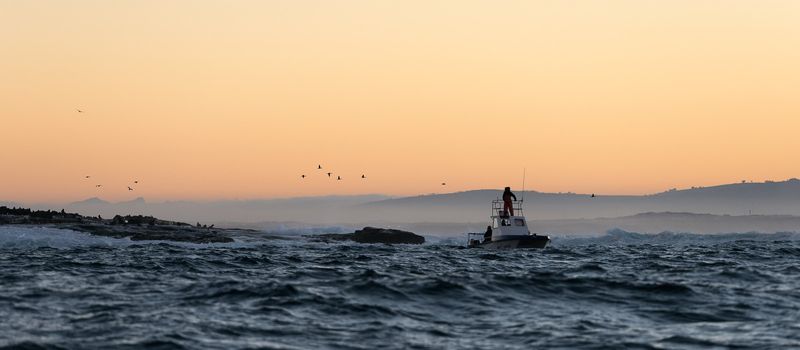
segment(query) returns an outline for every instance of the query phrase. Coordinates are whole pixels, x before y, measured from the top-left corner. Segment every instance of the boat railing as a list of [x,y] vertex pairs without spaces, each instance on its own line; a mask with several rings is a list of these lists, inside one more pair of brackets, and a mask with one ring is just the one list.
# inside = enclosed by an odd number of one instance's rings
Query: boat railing
[[[507,217],[511,214],[506,211],[505,206],[505,201],[498,199],[492,202],[492,216]],[[511,207],[514,212],[515,216],[523,216],[523,201],[511,200]]]

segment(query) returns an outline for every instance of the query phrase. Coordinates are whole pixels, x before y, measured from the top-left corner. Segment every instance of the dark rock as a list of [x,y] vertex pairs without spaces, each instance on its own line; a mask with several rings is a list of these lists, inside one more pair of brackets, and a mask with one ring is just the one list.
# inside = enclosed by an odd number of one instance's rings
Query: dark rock
[[344,234],[330,234],[316,235],[312,237],[324,240],[338,240],[336,241],[347,240],[354,241],[360,243],[372,243],[395,244],[423,244],[425,240],[424,236],[417,235],[411,232],[393,229],[389,229],[369,227],[365,227],[364,229],[355,231],[354,233]]
[[357,231],[352,234],[352,240],[361,243],[375,243],[398,244],[422,244],[425,242],[425,238],[411,232],[393,229],[387,229],[368,227]]

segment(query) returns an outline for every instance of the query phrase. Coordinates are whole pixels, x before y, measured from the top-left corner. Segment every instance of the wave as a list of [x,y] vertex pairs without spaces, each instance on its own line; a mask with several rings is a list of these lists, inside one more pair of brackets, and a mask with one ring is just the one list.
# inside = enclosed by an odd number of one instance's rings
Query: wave
[[128,239],[121,239],[108,237],[96,236],[72,230],[46,227],[28,227],[0,226],[0,248],[38,248],[42,247],[59,248],[69,248],[89,246],[122,246],[134,243]]
[[67,249],[81,247],[125,247],[134,245],[153,244],[169,244],[188,248],[217,247],[250,247],[255,244],[242,242],[201,244],[197,243],[164,241],[132,241],[128,238],[116,238],[93,235],[73,230],[49,227],[0,226],[0,249],[24,249],[47,248]]
[[[644,234],[615,230],[599,237],[556,237],[554,247],[543,250],[490,251],[432,244],[427,246],[340,244],[316,243],[301,239],[271,242],[244,249],[183,249],[184,244],[153,244],[123,249],[109,249],[101,247],[143,244],[47,227],[0,226],[0,260],[5,268],[0,272],[0,313],[8,315],[0,325],[0,349],[155,348],[253,348],[254,338],[260,348],[290,348],[294,343],[309,348],[339,348],[357,338],[359,348],[621,348],[700,347],[785,348],[795,345],[798,279],[798,233],[701,235],[688,233]],[[21,246],[80,246],[76,249],[28,251],[1,248]],[[631,248],[609,249],[610,244],[637,244]],[[673,247],[658,244],[701,244],[706,246]],[[122,318],[125,324],[111,324]]]
[[[599,236],[550,235],[552,241],[549,247],[570,246],[609,245],[673,245],[677,246],[694,245],[712,245],[730,242],[745,241],[773,242],[778,241],[800,241],[800,232],[777,232],[771,233],[749,232],[741,232],[710,234],[702,234],[687,232],[671,232],[667,231],[656,234],[632,232],[614,228]],[[450,246],[465,247],[467,240],[467,236],[453,237],[426,236],[428,245],[441,246]]]
[[[127,238],[115,238],[93,235],[73,230],[50,227],[0,226],[0,248],[39,248],[43,247],[56,248],[97,247],[123,247],[135,245],[164,243],[189,248],[215,247],[224,248],[248,248],[264,244],[276,245],[295,244],[299,243],[286,242],[282,244],[262,239],[251,240],[247,239],[238,239],[232,243],[221,243],[203,244],[184,242],[160,241],[132,241]],[[712,234],[662,232],[657,234],[647,234],[614,229],[601,236],[552,236],[551,248],[598,245],[604,246],[641,245],[660,245],[681,246],[692,245],[705,246],[740,241],[772,242],[777,241],[800,241],[800,232],[759,233],[755,232]],[[304,235],[309,234],[350,232],[353,230],[342,226],[316,227],[287,227],[278,230],[272,229],[268,233],[284,235]],[[463,247],[466,242],[466,237],[446,237],[426,236],[428,247]]]
[[23,342],[15,343],[4,346],[0,346],[0,350],[61,350],[65,349],[65,348],[50,344],[39,343],[30,341],[25,341]]
[[429,236],[425,236],[426,240],[426,243],[434,245],[457,246],[464,246],[467,241],[467,236],[455,237],[451,237]]
[[609,230],[605,235],[592,237],[582,237],[560,236],[552,237],[552,246],[608,245],[643,245],[647,244],[658,245],[712,245],[740,241],[759,241],[763,242],[784,241],[795,241],[800,240],[800,233],[794,232],[761,233],[755,232],[710,234],[664,232],[656,234],[646,234],[626,231],[619,229]]
[[352,227],[342,226],[309,226],[299,225],[282,224],[278,225],[271,225],[267,227],[263,227],[261,231],[271,234],[292,236],[324,234],[332,234],[351,233],[355,231],[356,229]]

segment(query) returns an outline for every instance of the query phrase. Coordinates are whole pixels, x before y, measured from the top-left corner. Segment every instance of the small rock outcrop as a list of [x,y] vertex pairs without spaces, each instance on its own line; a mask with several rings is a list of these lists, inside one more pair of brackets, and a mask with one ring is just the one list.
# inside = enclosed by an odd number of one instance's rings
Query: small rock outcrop
[[348,240],[360,243],[404,244],[422,244],[426,241],[424,237],[411,232],[393,229],[378,228],[370,227],[366,227],[353,233],[345,234],[327,234],[312,236],[315,238],[326,240],[332,240],[341,241]]

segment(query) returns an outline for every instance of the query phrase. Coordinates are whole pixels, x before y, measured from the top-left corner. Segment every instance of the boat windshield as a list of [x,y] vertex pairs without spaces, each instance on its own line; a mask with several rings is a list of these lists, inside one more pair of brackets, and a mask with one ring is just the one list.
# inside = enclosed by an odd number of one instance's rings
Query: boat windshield
[[[509,219],[501,218],[494,218],[493,221],[493,228],[496,228],[504,226],[512,226],[511,222]],[[520,226],[518,223],[517,226]],[[519,220],[521,219],[516,219]]]

